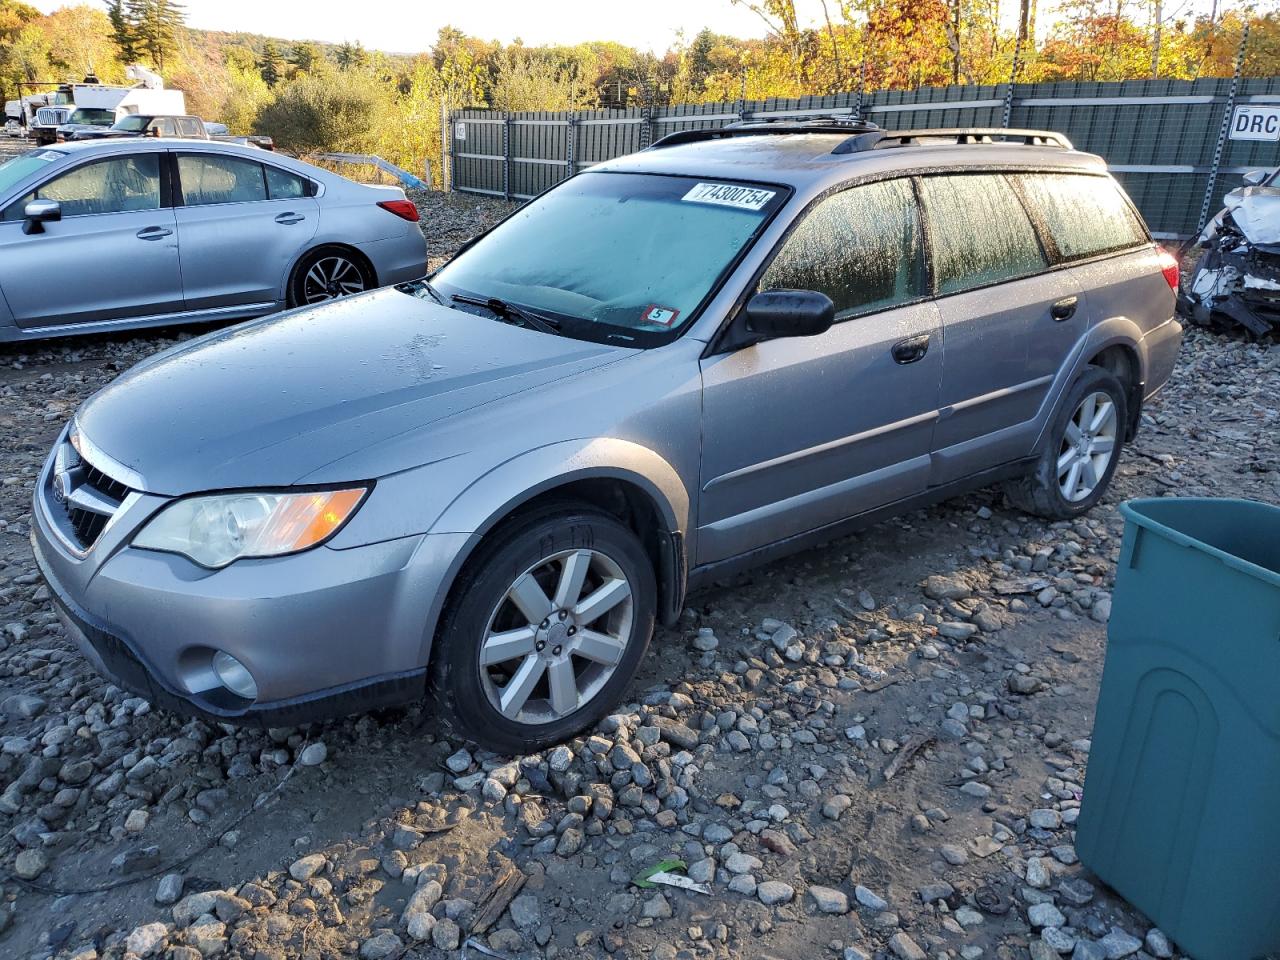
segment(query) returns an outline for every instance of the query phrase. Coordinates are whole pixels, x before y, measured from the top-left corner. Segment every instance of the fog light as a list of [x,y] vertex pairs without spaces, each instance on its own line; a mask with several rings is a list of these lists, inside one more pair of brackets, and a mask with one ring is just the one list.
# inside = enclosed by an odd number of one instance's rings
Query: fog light
[[258,692],[256,683],[251,673],[242,663],[232,656],[222,651],[216,651],[212,659],[212,668],[219,681],[227,688],[239,696],[251,700],[256,700]]

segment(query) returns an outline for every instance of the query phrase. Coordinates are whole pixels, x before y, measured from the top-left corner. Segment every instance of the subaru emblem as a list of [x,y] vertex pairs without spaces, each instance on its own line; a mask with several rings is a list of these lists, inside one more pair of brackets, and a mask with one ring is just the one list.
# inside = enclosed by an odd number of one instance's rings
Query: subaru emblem
[[54,499],[60,504],[66,502],[70,480],[68,471],[60,471],[54,475],[52,486]]

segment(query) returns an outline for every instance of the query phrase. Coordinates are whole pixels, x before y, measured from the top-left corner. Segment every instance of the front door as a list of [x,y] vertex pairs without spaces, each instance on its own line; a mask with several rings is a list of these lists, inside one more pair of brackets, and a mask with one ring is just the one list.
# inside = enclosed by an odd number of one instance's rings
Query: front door
[[191,310],[243,305],[273,305],[282,298],[287,271],[318,230],[319,208],[307,180],[291,172],[250,159],[215,153],[184,152],[177,155],[177,175],[182,203],[175,211],[182,245],[182,272],[186,307]]
[[930,450],[943,367],[943,347],[938,313],[926,290],[918,212],[910,180],[898,179],[854,187],[821,200],[792,231],[760,282],[761,288],[815,289],[831,297],[837,308],[837,323],[817,337],[772,340],[703,359],[703,449],[697,563],[713,563],[816,529],[924,490],[929,474]]
[[[168,314],[182,309],[179,249],[172,208],[162,204],[160,152],[148,152],[92,161],[55,176],[8,206],[0,217],[0,287],[19,327],[29,328]],[[59,201],[62,220],[43,224],[43,232],[23,233],[24,207],[36,198]]]

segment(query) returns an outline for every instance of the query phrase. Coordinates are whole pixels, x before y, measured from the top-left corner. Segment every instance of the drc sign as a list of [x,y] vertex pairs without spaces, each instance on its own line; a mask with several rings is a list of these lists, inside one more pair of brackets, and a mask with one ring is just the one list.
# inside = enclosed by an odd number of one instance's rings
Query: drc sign
[[1280,141],[1280,106],[1238,106],[1235,110],[1230,133],[1231,140],[1268,141]]

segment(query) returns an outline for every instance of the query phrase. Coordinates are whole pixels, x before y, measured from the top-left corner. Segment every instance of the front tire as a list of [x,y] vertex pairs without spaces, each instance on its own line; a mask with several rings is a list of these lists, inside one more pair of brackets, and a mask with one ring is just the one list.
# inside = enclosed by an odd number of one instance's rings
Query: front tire
[[359,293],[372,288],[375,284],[370,272],[361,259],[348,250],[338,247],[322,247],[305,254],[295,268],[289,284],[289,305],[293,307],[308,306]]
[[613,708],[633,678],[652,636],[656,614],[656,583],[653,568],[635,534],[611,516],[591,508],[563,505],[526,516],[493,532],[464,572],[447,607],[432,663],[432,689],[444,723],[461,736],[502,754],[524,754],[557,743],[592,725]]
[[1090,365],[1070,388],[1059,411],[1044,449],[1032,473],[1005,485],[1006,496],[1014,506],[1026,512],[1053,520],[1072,519],[1088,511],[1103,497],[1115,472],[1123,444],[1125,427],[1128,422],[1127,395],[1121,383],[1110,371]]

